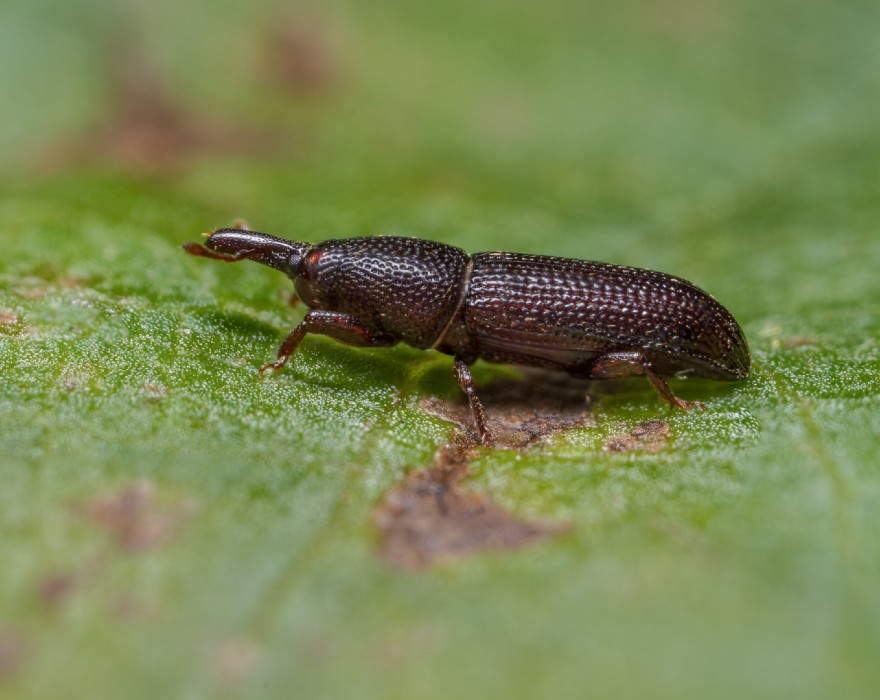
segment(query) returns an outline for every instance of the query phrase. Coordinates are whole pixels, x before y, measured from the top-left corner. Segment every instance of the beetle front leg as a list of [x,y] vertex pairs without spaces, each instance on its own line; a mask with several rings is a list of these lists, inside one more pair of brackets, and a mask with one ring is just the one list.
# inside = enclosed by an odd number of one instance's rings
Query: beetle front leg
[[184,243],[182,247],[184,251],[194,256],[207,258],[231,263],[243,260],[250,259],[257,251],[253,249],[246,249],[240,250],[234,253],[227,253],[211,250],[197,243]]
[[494,442],[494,438],[486,423],[485,414],[484,409],[476,393],[475,383],[467,365],[464,360],[456,359],[454,363],[454,374],[462,390],[465,394],[469,402],[471,410],[483,444],[487,447],[491,447]]
[[396,343],[395,339],[385,336],[378,336],[372,333],[355,317],[347,314],[320,310],[313,310],[308,312],[301,323],[290,333],[282,344],[278,352],[278,361],[264,365],[259,369],[260,375],[270,369],[275,370],[281,369],[296,350],[307,333],[315,333],[328,336],[348,345],[357,346],[387,346]]
[[656,389],[663,399],[681,409],[688,410],[693,407],[706,408],[702,402],[694,402],[682,400],[676,396],[663,378],[653,367],[644,355],[638,352],[622,352],[603,355],[597,358],[590,368],[589,377],[595,379],[608,379],[629,376],[646,376]]

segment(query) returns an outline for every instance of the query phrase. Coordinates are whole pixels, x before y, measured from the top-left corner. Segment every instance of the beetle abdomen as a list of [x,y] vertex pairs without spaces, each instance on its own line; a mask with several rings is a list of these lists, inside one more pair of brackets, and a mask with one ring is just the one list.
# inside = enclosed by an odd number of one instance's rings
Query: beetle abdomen
[[562,258],[510,253],[481,253],[473,256],[473,264],[463,320],[480,356],[490,360],[545,365],[575,371],[602,353],[637,350],[645,354],[660,371],[672,372],[689,369],[697,376],[726,379],[742,379],[749,375],[749,352],[743,333],[729,312],[709,295],[685,280],[650,270]]

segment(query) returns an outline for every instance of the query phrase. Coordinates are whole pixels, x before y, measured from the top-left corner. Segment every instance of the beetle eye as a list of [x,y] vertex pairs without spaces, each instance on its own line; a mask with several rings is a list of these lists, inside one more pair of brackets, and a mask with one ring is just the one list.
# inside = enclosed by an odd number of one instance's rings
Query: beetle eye
[[292,253],[286,262],[284,272],[289,278],[294,279],[301,274],[301,269],[304,258],[303,254],[297,250],[296,252]]

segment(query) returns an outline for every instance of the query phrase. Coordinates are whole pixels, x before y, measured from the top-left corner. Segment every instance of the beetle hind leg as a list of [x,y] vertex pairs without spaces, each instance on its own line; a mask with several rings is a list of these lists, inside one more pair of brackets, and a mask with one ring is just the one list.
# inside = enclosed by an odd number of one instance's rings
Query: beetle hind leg
[[588,376],[593,379],[609,379],[628,376],[645,376],[652,384],[663,399],[674,406],[686,410],[694,407],[706,408],[702,402],[682,400],[675,395],[667,383],[642,353],[636,352],[607,353],[597,358],[590,367]]
[[490,448],[494,443],[494,438],[487,425],[485,415],[484,409],[477,395],[474,381],[467,364],[463,359],[456,359],[453,368],[455,376],[462,390],[465,394],[469,402],[472,413],[483,445]]

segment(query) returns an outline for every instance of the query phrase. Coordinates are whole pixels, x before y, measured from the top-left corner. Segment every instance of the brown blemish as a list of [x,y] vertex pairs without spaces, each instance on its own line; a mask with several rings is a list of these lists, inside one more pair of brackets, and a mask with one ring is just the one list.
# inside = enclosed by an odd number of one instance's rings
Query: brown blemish
[[456,432],[455,439],[439,449],[432,465],[409,474],[402,483],[391,490],[376,511],[374,518],[381,535],[381,556],[393,566],[407,570],[416,570],[440,561],[488,550],[515,550],[559,534],[569,529],[566,525],[525,521],[517,518],[482,495],[464,490],[460,486],[469,474],[467,463],[481,453],[478,444],[472,437]]
[[69,291],[93,285],[95,278],[91,281],[63,274],[52,266],[46,265],[41,265],[33,272],[37,274],[21,277],[16,280],[16,285],[13,289],[18,296],[29,301],[40,301],[50,294]]
[[42,299],[47,295],[47,290],[45,287],[35,286],[36,287],[18,288],[15,290],[21,297],[28,300],[37,301]]
[[707,556],[712,554],[712,540],[708,537],[702,531],[670,518],[659,516],[648,524],[649,526],[664,539],[681,547],[691,550],[693,554]]
[[793,336],[782,340],[782,346],[787,349],[794,349],[807,346],[813,346],[818,344],[818,340],[814,338],[805,336]]
[[277,86],[288,91],[293,95],[311,97],[325,93],[338,82],[339,68],[336,58],[338,53],[325,23],[306,17],[294,16],[276,23],[270,31],[266,43],[265,72]]
[[53,572],[45,576],[37,585],[37,597],[46,607],[56,609],[67,603],[76,591],[81,582],[76,574],[69,572]]
[[0,309],[0,325],[7,326],[13,326],[19,324],[21,320],[21,317],[13,311],[8,309]]
[[709,2],[705,0],[665,0],[661,2],[647,3],[643,12],[645,29],[663,38],[696,42],[704,42],[718,39],[730,31],[732,24],[731,17],[724,4],[717,0]]
[[322,632],[314,632],[303,638],[298,645],[298,651],[309,664],[318,665],[325,665],[331,662],[338,653],[337,645],[332,635]]
[[25,330],[22,316],[9,309],[0,309],[0,335],[16,335]]
[[25,645],[20,636],[8,630],[0,629],[0,681],[8,680],[14,677],[18,672],[25,661],[26,653]]
[[158,602],[138,597],[128,592],[123,591],[116,594],[108,603],[108,608],[111,614],[120,620],[149,621],[157,619],[162,614],[162,607]]
[[483,133],[494,140],[501,143],[509,143],[518,141],[532,131],[534,124],[534,110],[526,99],[521,95],[514,93],[488,95],[480,106],[477,116],[478,123]]
[[148,382],[143,385],[142,390],[144,396],[148,399],[158,400],[167,397],[170,391],[168,386],[154,382]]
[[651,420],[640,423],[629,432],[612,435],[606,442],[603,449],[610,452],[627,452],[639,450],[646,452],[660,452],[668,446],[670,432],[668,423],[660,420]]
[[97,366],[90,364],[78,364],[64,367],[58,380],[59,387],[68,391],[74,391],[80,389],[95,389],[101,386],[100,370]]
[[62,275],[57,278],[56,282],[61,289],[67,290],[78,289],[88,285],[88,281],[82,278],[66,275]]
[[374,666],[389,672],[413,662],[417,658],[423,658],[430,655],[441,646],[442,638],[435,627],[428,625],[421,625],[396,631],[392,634],[376,641],[370,650],[370,657]]
[[139,480],[120,490],[94,499],[77,508],[83,515],[112,534],[119,546],[127,552],[138,553],[154,549],[166,543],[180,528],[185,520],[192,515],[194,508],[193,503],[180,503],[168,505],[159,503],[151,483],[146,480]]
[[134,49],[124,49],[121,56],[113,61],[114,68],[110,78],[108,115],[104,121],[65,144],[57,145],[37,159],[38,164],[51,168],[65,167],[74,164],[99,162],[125,170],[155,174],[171,170],[202,154],[249,155],[270,155],[284,148],[279,134],[247,127],[220,119],[206,110],[188,109],[144,57]]
[[73,597],[82,591],[100,575],[105,570],[107,562],[106,556],[93,555],[84,558],[71,568],[46,572],[36,583],[34,587],[34,592],[38,601],[46,608],[50,610],[57,610],[68,604]]
[[[497,381],[477,389],[484,406],[489,426],[495,437],[497,447],[521,449],[536,443],[558,432],[596,425],[589,407],[585,382],[554,373],[535,370],[525,370],[523,378]],[[420,406],[429,413],[455,424],[472,436],[474,429],[473,417],[466,401],[462,398],[452,401],[430,398],[420,402]]]
[[245,638],[230,638],[217,643],[209,650],[208,659],[209,671],[216,681],[223,683],[231,683],[243,681],[254,672],[261,658],[261,650],[258,644],[252,640]]

